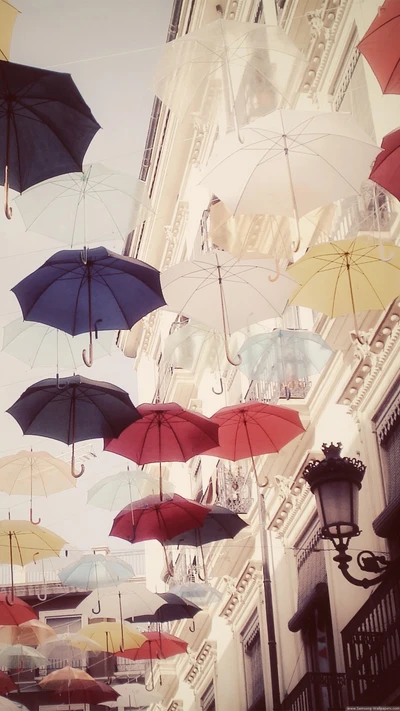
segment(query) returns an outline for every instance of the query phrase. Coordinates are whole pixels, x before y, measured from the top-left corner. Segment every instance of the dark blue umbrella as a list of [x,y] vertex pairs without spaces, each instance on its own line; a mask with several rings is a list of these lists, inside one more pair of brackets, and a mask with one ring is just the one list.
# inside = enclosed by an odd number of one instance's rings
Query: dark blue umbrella
[[104,247],[98,247],[93,249],[75,250],[64,250],[57,253],[12,289],[20,304],[24,319],[49,325],[73,335],[89,332],[90,336],[89,360],[84,357],[86,365],[91,365],[93,361],[92,332],[102,330],[129,329],[141,318],[155,309],[165,305],[160,283],[160,273],[153,267],[141,261],[115,254]]
[[81,171],[83,158],[93,137],[100,128],[69,74],[51,71],[0,60],[0,170],[4,175],[5,197],[5,212],[7,217],[11,219],[11,210],[8,206],[8,187],[20,192],[46,179],[70,172]]
[[[43,380],[29,387],[7,411],[19,424],[24,434],[37,435],[56,439],[72,446],[72,472],[74,476],[74,446],[76,442],[91,439],[117,436],[128,426],[141,416],[131,401],[127,392],[116,386],[106,382],[92,380],[76,375],[65,378],[56,378]],[[84,472],[83,467],[78,477]]]
[[[197,613],[202,611],[202,608],[197,605],[193,602],[169,592],[158,594],[165,601],[154,614],[135,616],[130,620],[135,624],[144,623],[163,623],[177,620],[193,618]],[[194,622],[191,630],[194,630]]]

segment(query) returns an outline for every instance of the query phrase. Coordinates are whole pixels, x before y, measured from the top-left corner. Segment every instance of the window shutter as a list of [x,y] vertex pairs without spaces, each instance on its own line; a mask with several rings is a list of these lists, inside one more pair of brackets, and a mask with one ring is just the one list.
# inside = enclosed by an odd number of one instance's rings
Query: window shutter
[[328,597],[327,574],[323,549],[321,542],[321,532],[318,524],[316,522],[311,531],[298,543],[298,551],[296,559],[298,574],[298,602],[296,614],[289,621],[288,626],[290,631],[296,632],[302,629],[315,606],[320,600]]

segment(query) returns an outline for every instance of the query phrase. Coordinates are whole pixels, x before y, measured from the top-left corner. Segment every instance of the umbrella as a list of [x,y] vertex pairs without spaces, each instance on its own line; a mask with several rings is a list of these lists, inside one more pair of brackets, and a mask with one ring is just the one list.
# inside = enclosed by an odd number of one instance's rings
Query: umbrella
[[238,365],[240,361],[233,361],[228,352],[228,334],[258,321],[281,316],[286,306],[288,298],[297,284],[285,272],[281,273],[278,283],[273,283],[276,279],[276,266],[274,260],[264,259],[237,259],[225,251],[216,250],[205,254],[198,260],[180,263],[166,270],[161,277],[163,292],[169,309],[189,316],[224,334],[226,356],[231,365]]
[[48,625],[44,622],[38,619],[31,619],[15,626],[8,626],[4,625],[0,626],[0,642],[10,644],[18,644],[26,646],[37,646],[49,640],[54,640],[57,636],[53,628]]
[[204,451],[218,442],[218,429],[206,416],[183,408],[176,403],[153,403],[138,405],[138,411],[141,417],[136,426],[128,426],[117,439],[105,440],[104,449],[126,457],[140,464],[159,462],[160,498],[162,500],[162,470],[161,463],[170,461],[185,462]]
[[[10,601],[8,595],[0,592],[0,624],[7,626],[16,626],[22,623],[33,619],[37,619],[37,615],[30,605],[29,605],[23,600],[19,598],[15,598]],[[10,602],[14,603],[11,606]]]
[[[160,593],[159,596],[165,601],[153,615],[135,615],[133,621],[137,624],[146,623],[161,623],[184,619],[194,618],[197,613],[201,611],[201,607],[190,601],[170,592],[165,593]],[[194,622],[192,629],[194,632]]]
[[81,476],[85,470],[83,464],[79,475],[74,474],[74,448],[76,442],[99,437],[116,437],[130,424],[140,416],[130,399],[128,393],[112,384],[88,379],[81,376],[71,376],[67,378],[46,379],[30,386],[7,411],[14,417],[25,434],[31,434],[53,438],[72,446],[71,473],[73,477]]
[[98,247],[93,249],[75,250],[63,250],[50,257],[44,264],[12,288],[20,304],[24,320],[37,321],[60,329],[72,335],[89,332],[90,344],[88,360],[83,353],[86,366],[93,363],[93,332],[105,330],[129,329],[145,315],[165,304],[160,285],[160,275],[157,269],[139,260],[115,254],[104,247]]
[[[87,338],[84,334],[73,337],[63,331],[51,327],[44,324],[25,321],[19,318],[4,326],[2,350],[8,353],[33,368],[40,367],[52,367],[76,370],[80,362],[82,351],[85,347]],[[100,358],[110,354],[117,335],[112,331],[97,332],[96,345],[96,357]]]
[[383,150],[376,158],[370,174],[369,178],[400,200],[400,129],[396,129],[388,134],[383,138],[381,146]]
[[11,5],[7,0],[0,0],[0,60],[9,60],[10,48],[11,41],[14,24],[19,12],[16,8]]
[[[122,620],[128,618],[133,618],[136,614],[140,615],[145,614],[154,614],[163,603],[163,601],[161,597],[147,589],[145,585],[140,583],[129,582],[120,585],[118,588],[112,587],[103,588],[97,592],[90,595],[78,605],[77,610],[82,614],[90,617],[94,614],[101,614],[105,617],[116,617]],[[98,605],[97,611],[92,608],[95,604]]]
[[1,695],[10,693],[12,691],[19,691],[17,686],[10,676],[3,671],[0,671],[0,693]]
[[58,574],[61,581],[64,585],[75,587],[87,590],[92,590],[104,586],[115,585],[128,580],[134,576],[133,568],[127,563],[119,559],[112,557],[107,557],[101,554],[90,554],[82,557],[61,570]]
[[162,698],[159,693],[147,691],[143,684],[135,683],[125,683],[121,684],[114,684],[113,687],[121,695],[119,699],[122,703],[123,707],[145,707],[157,702]]
[[140,648],[116,652],[114,655],[120,657],[134,661],[145,660],[149,659],[151,668],[152,686],[145,689],[151,692],[155,688],[153,672],[153,659],[166,659],[187,652],[188,643],[181,639],[171,634],[158,632],[146,632],[144,635],[146,639]]
[[370,65],[377,79],[384,94],[400,94],[400,53],[398,40],[400,31],[400,9],[398,0],[385,0],[384,4],[379,9],[377,15],[358,45],[358,49]]
[[[243,144],[230,134],[217,143],[203,180],[219,199],[225,203],[233,214],[267,214],[282,215],[295,218],[297,226],[299,218],[314,209],[354,194],[359,194],[360,184],[367,178],[371,163],[380,150],[367,134],[363,132],[348,114],[306,111],[279,110],[253,122],[241,130]],[[297,252],[300,238],[298,233],[298,243],[295,248]]]
[[69,465],[44,451],[37,452],[29,451],[23,451],[0,459],[0,490],[12,495],[30,494],[30,523],[40,524],[41,518],[36,523],[33,519],[33,496],[47,496],[76,486],[75,478],[71,474]]
[[70,246],[83,245],[93,241],[102,241],[114,238],[125,239],[135,224],[135,209],[143,208],[143,220],[152,210],[150,201],[146,193],[145,184],[128,175],[113,170],[101,164],[90,164],[83,167],[83,172],[63,175],[35,186],[16,198],[15,202],[21,214],[27,229],[45,235]]
[[7,217],[11,219],[11,213],[8,203],[8,187],[21,192],[41,181],[70,171],[82,171],[82,160],[93,137],[100,128],[69,74],[61,73],[4,61],[0,61],[0,169],[4,174],[5,198],[5,212]]
[[187,582],[185,583],[174,585],[170,588],[169,592],[184,598],[203,607],[210,605],[215,602],[219,601],[222,597],[222,593],[215,588],[204,583]]
[[56,534],[47,529],[27,521],[9,520],[4,520],[0,522],[0,563],[9,563],[11,570],[11,577],[12,599],[14,599],[14,579],[13,568],[14,564],[23,566],[31,562],[50,557],[59,556],[60,550],[67,542]]
[[[114,510],[119,510],[128,504],[145,496],[156,493],[159,488],[159,482],[142,470],[130,470],[128,466],[126,470],[102,479],[88,490],[87,495],[87,502],[98,507],[111,511]],[[171,495],[174,493],[174,486],[168,482],[164,482],[163,485],[164,494]]]
[[257,473],[254,460],[255,456],[279,451],[286,444],[305,431],[297,411],[284,407],[252,401],[225,407],[221,409],[213,415],[212,419],[220,425],[220,445],[215,449],[210,451],[206,454],[234,461],[246,458],[251,458],[254,472],[258,483]]
[[44,677],[44,678],[40,680],[39,684],[43,689],[53,691],[59,690],[57,691],[67,690],[73,682],[86,682],[90,684],[94,684],[96,683],[95,679],[82,669],[73,668],[68,665],[60,669],[57,669]]
[[381,246],[379,241],[368,236],[322,244],[311,247],[302,258],[290,267],[289,271],[296,278],[300,285],[290,299],[291,303],[309,307],[326,314],[332,318],[353,313],[356,336],[358,337],[358,328],[355,314],[361,311],[383,309],[400,294],[400,247],[391,246],[392,254],[390,261],[381,260]]
[[0,645],[0,666],[5,666],[14,669],[37,669],[35,668],[46,666],[47,662],[46,658],[35,649],[32,647],[18,644],[16,645]]
[[127,649],[135,649],[145,642],[146,638],[131,625],[125,623],[121,625],[119,622],[98,622],[82,627],[80,634],[88,637],[99,644],[102,650],[108,653],[113,653]]
[[319,335],[308,331],[275,329],[272,332],[257,334],[248,338],[239,351],[242,361],[240,368],[250,380],[259,380],[267,382],[277,382],[280,386],[284,386],[288,398],[290,398],[291,389],[297,380],[307,380],[311,375],[321,372],[332,356],[333,351]]
[[42,654],[48,659],[71,663],[82,658],[87,652],[101,652],[101,646],[79,633],[64,633],[57,636],[56,639],[49,640],[39,645],[37,649]]
[[170,109],[179,117],[198,111],[198,105],[203,102],[211,84],[213,88],[213,99],[230,108],[237,128],[238,122],[235,98],[242,93],[244,82],[249,95],[255,94],[259,101],[262,96],[264,114],[274,108],[288,89],[288,85],[296,71],[304,69],[304,57],[281,28],[277,26],[269,26],[223,19],[219,19],[168,43],[164,49],[155,78],[155,92]]
[[0,697],[0,711],[29,711],[29,709],[25,706],[18,702],[15,702],[7,698]]
[[68,688],[54,692],[52,696],[57,699],[60,704],[64,703],[73,704],[88,704],[91,709],[96,704],[105,703],[109,701],[114,702],[119,696],[118,692],[106,683],[92,679],[94,681],[76,680],[71,682]]

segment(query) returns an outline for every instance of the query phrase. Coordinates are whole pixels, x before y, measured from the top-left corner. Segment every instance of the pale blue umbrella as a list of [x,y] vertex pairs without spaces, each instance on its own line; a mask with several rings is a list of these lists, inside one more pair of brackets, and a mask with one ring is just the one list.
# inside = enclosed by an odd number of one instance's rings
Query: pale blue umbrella
[[106,587],[112,585],[117,585],[134,577],[134,572],[132,566],[118,558],[112,557],[107,557],[102,554],[89,554],[81,557],[78,561],[74,562],[61,570],[58,574],[60,579],[64,585],[75,587],[87,590],[94,590],[101,587]]
[[[102,479],[89,489],[87,493],[87,502],[95,506],[111,511],[116,510],[120,510],[129,504],[147,496],[159,493],[159,484],[158,480],[139,469],[130,470],[128,466],[126,470]],[[170,482],[163,482],[163,493],[165,493],[167,498],[173,495],[175,488]]]
[[271,332],[258,334],[248,338],[239,351],[242,361],[239,367],[249,379],[268,382],[276,382],[285,387],[290,391],[291,383],[301,380],[307,380],[312,375],[321,372],[332,356],[333,351],[319,335],[308,331],[275,329]]
[[19,645],[6,645],[2,644],[0,647],[0,666],[15,669],[33,669],[47,665],[47,659],[34,648],[29,646]]
[[175,585],[169,589],[169,592],[179,596],[202,607],[206,607],[214,602],[219,601],[222,597],[222,593],[217,590],[216,588],[204,583],[189,582]]

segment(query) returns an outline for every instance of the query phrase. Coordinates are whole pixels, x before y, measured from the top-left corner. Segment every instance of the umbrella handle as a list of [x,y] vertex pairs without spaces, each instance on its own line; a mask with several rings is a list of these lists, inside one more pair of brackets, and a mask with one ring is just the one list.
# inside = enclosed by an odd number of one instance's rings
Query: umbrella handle
[[217,395],[219,395],[223,394],[224,390],[223,384],[222,377],[219,378],[220,384],[220,390],[216,390],[213,386],[212,388],[212,392]]
[[60,390],[62,390],[68,387],[68,381],[65,383],[60,385],[60,378],[59,373],[56,373],[56,387]]
[[227,359],[229,363],[235,367],[239,366],[242,362],[242,358],[240,354],[238,354],[238,357],[236,361],[231,357],[229,353],[227,339],[225,333],[225,354]]
[[193,619],[191,624],[188,629],[189,629],[190,632],[194,633],[196,628],[195,625],[195,620]]
[[12,216],[12,208],[9,204],[9,192],[8,169],[8,165],[5,165],[4,176],[4,211],[6,216],[8,220],[11,220]]
[[276,282],[279,278],[281,273],[280,270],[280,265],[279,260],[275,259],[275,263],[276,273],[273,277],[270,275],[268,275],[268,278],[270,282]]
[[89,353],[89,357],[87,356],[87,352],[85,348],[82,352],[82,357],[84,364],[88,367],[92,367],[94,361],[93,356],[93,351],[92,334],[90,334]]
[[388,257],[385,257],[384,247],[381,240],[380,239],[379,246],[379,254],[381,261],[386,262],[388,262],[392,260],[394,256],[394,252],[392,250],[390,253]]
[[97,610],[96,611],[93,607],[92,609],[92,613],[95,615],[96,615],[100,614],[101,610],[101,606],[100,599],[98,599],[97,608]]
[[15,599],[14,590],[12,590],[11,597],[7,593],[5,597],[6,603],[6,604],[10,606],[14,605]]
[[98,324],[102,322],[103,320],[104,319],[100,318],[95,321],[94,326],[95,338],[97,341],[98,337]]
[[154,676],[152,660],[152,658],[150,655],[150,660],[151,676],[151,680],[152,686],[149,688],[146,684],[144,685],[146,690],[150,692],[154,690],[155,689]]
[[39,517],[37,521],[34,521],[33,518],[33,511],[31,506],[30,511],[30,522],[34,525],[39,525],[41,522],[41,518]]
[[76,479],[80,478],[84,473],[85,471],[85,465],[83,464],[81,464],[81,468],[79,473],[77,474],[75,474],[74,470],[74,466],[71,462],[71,475]]

